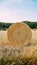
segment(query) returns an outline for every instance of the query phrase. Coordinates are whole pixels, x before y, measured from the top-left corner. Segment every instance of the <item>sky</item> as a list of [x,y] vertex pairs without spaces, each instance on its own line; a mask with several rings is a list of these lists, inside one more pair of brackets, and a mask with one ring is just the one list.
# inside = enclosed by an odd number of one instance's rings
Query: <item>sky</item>
[[13,23],[23,21],[37,21],[37,0],[0,0],[0,22],[9,22]]

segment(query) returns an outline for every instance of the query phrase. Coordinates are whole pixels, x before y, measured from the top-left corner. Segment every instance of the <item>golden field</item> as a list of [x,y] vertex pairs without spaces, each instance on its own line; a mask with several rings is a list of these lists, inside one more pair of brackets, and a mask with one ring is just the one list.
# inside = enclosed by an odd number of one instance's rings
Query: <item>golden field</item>
[[[27,64],[26,65],[30,65],[31,64],[31,65],[37,65],[36,61],[37,62],[36,58],[37,59],[37,29],[31,29],[32,32],[32,38],[29,45],[23,47],[23,49],[21,50],[21,58],[24,59],[25,61],[24,61],[24,64],[26,62]],[[11,56],[12,55],[12,50],[14,55],[13,56],[14,56],[14,58],[17,57],[18,55],[20,55],[17,51],[12,49],[11,47],[13,46],[9,46],[9,43],[7,38],[7,30],[6,31],[0,31],[0,51],[2,51],[0,52],[0,58],[2,58],[4,56],[5,58],[4,58],[5,59],[3,63],[2,62],[0,62],[1,65],[5,62],[7,61],[10,62],[10,59],[12,61],[12,57]],[[14,60],[14,63],[16,63],[16,60],[17,60],[17,62],[19,62],[19,60],[16,59]],[[9,61],[8,61],[8,58],[9,58]],[[23,65],[23,64],[20,64],[20,65]],[[8,46],[10,47],[8,48]],[[30,60],[28,61],[28,59]],[[6,45],[4,46],[4,45]],[[8,49],[10,49],[8,50]],[[8,56],[8,55],[10,55]],[[30,33],[29,33],[30,34]],[[16,52],[15,52],[16,51]],[[26,59],[27,59],[27,60]],[[26,62],[27,61],[27,62]],[[28,63],[27,63],[28,62]],[[6,64],[5,64],[6,65]],[[11,65],[11,64],[10,64]],[[12,65],[13,65],[13,64]],[[17,64],[16,64],[17,65]],[[19,64],[18,65],[19,65]]]

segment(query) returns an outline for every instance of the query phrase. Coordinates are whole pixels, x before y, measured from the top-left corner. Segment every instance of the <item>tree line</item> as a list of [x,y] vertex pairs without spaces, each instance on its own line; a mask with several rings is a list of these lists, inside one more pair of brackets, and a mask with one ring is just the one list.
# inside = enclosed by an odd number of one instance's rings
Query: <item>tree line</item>
[[[14,23],[6,23],[0,22],[0,30],[5,30],[9,28],[9,26],[13,24]],[[29,25],[29,27],[33,29],[37,29],[37,22],[33,22],[27,21],[22,21],[25,23],[28,25]]]

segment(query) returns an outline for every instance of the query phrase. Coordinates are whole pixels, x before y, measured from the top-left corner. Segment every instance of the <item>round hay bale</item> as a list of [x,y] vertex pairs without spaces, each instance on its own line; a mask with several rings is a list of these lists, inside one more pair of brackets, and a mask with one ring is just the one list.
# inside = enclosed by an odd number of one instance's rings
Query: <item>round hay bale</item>
[[14,46],[18,46],[18,47],[22,46],[27,43],[28,43],[29,40],[30,42],[32,35],[31,30],[29,26],[27,24],[23,23],[16,23],[12,24],[9,28],[7,32],[8,39],[10,43],[10,45]]

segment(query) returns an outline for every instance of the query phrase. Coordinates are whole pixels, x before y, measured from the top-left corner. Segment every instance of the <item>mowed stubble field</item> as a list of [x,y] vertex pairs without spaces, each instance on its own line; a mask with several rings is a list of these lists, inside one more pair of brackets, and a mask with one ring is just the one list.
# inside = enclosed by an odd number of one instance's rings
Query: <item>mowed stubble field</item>
[[[24,58],[25,57],[30,58],[34,58],[32,57],[37,58],[37,29],[35,30],[36,29],[32,30],[31,28],[32,34],[32,38],[30,42],[30,44],[31,45],[22,47],[24,48],[22,52],[22,55],[20,55]],[[1,46],[1,45],[5,47],[5,45],[7,49],[9,46],[9,50],[10,49],[12,45],[10,47],[9,42],[7,38],[7,30],[5,31],[0,31],[0,46]],[[29,34],[30,34],[30,33],[29,32]],[[4,51],[4,53],[5,53],[5,52]],[[0,47],[0,48],[1,48],[1,47]]]

